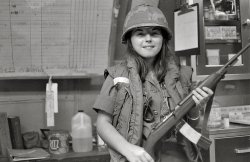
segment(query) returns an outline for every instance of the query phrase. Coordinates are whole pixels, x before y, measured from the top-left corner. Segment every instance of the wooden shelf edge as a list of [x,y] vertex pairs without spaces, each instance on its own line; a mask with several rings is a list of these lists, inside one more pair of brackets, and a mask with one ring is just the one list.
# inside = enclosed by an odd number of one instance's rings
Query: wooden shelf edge
[[[1,73],[0,76],[0,80],[10,80],[14,79],[18,80],[18,79],[22,80],[29,79],[49,79],[50,75],[49,75],[41,73],[29,73],[17,74],[5,73]],[[81,79],[88,78],[103,77],[103,74],[93,73],[81,74],[83,73],[73,73],[69,75],[59,74],[55,74],[50,76],[52,76],[52,79]]]

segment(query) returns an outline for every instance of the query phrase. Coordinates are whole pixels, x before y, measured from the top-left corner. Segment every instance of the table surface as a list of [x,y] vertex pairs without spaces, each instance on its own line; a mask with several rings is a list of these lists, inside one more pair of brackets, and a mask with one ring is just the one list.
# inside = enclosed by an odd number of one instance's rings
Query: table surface
[[[50,154],[50,157],[44,159],[40,159],[26,160],[21,162],[109,162],[110,160],[110,156],[108,150],[109,149],[105,146],[94,146],[92,151],[86,152],[73,152],[71,147],[70,149],[71,150],[67,153],[57,155],[55,154]],[[0,157],[0,162],[10,162],[10,159],[6,157]]]
[[240,132],[249,131],[250,129],[250,125],[238,124],[230,123],[229,127],[227,128],[222,127],[216,128],[210,128],[208,131],[208,132],[210,135],[219,134],[231,133]]
[[55,154],[51,154],[51,156],[47,159],[37,160],[40,162],[57,161],[76,161],[81,161],[85,159],[85,160],[87,159],[98,160],[98,158],[106,159],[105,161],[109,160],[110,158],[110,156],[108,150],[106,146],[94,146],[92,151],[86,152],[73,152],[72,149],[67,153],[57,155]]

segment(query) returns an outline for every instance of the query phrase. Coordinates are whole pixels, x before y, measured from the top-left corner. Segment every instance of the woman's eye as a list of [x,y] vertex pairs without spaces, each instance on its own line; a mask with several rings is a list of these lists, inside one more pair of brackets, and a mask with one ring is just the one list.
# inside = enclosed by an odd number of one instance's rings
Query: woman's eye
[[137,32],[136,35],[141,36],[146,35],[142,32]]
[[153,36],[156,36],[160,34],[156,32],[154,32],[150,34]]
[[154,36],[161,35],[161,32],[159,31],[154,31],[150,34],[152,35],[156,35]]

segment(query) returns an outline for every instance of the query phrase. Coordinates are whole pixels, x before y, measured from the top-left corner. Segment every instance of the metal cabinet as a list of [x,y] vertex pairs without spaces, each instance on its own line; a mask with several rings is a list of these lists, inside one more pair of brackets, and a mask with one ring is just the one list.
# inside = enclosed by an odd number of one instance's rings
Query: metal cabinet
[[205,162],[248,162],[250,158],[250,126],[238,125],[234,125],[230,124],[230,127],[225,129],[221,128],[222,129],[212,129],[207,132],[208,133],[208,137],[212,140],[212,143],[209,150],[207,151],[202,151],[204,159]]

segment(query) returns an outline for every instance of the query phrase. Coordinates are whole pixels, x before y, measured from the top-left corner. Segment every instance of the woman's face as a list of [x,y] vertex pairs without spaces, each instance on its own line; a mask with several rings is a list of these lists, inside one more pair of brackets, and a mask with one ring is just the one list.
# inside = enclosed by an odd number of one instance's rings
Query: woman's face
[[138,28],[132,31],[131,38],[131,42],[134,49],[138,54],[144,58],[153,58],[158,54],[162,47],[163,42],[163,38],[162,33],[160,29],[155,27],[140,27],[142,28]]

